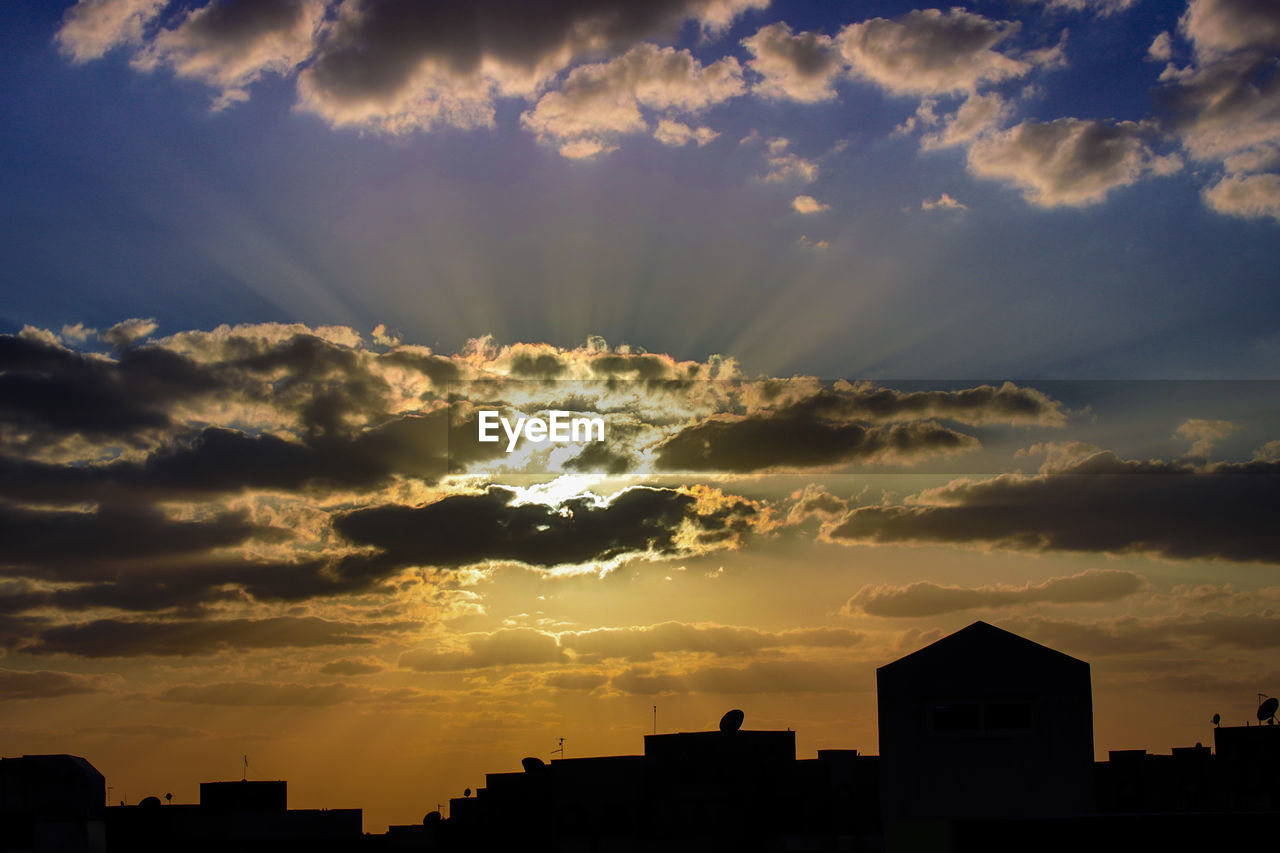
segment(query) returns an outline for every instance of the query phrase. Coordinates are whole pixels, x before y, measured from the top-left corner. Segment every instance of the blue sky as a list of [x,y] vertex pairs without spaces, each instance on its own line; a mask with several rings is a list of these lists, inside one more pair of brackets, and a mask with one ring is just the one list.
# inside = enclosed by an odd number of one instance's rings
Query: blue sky
[[[759,95],[763,75],[744,71],[749,91],[677,116],[720,134],[705,145],[665,146],[639,132],[609,138],[616,150],[573,161],[520,124],[533,98],[496,97],[492,128],[460,129],[446,122],[393,135],[373,121],[347,126],[295,109],[297,72],[266,73],[244,87],[246,100],[212,111],[219,87],[160,63],[150,72],[129,67],[148,42],[123,43],[76,64],[56,40],[63,14],[40,3],[6,7],[3,108],[12,121],[4,139],[5,324],[105,326],[130,316],[153,316],[167,330],[266,320],[393,326],[408,339],[451,349],[478,335],[572,346],[592,335],[689,358],[724,352],[759,370],[842,376],[1274,377],[1280,345],[1273,275],[1280,253],[1275,217],[1227,215],[1208,208],[1200,193],[1223,175],[1222,163],[1191,158],[1180,147],[1175,117],[1156,97],[1162,65],[1146,55],[1157,33],[1171,32],[1175,65],[1193,61],[1179,4],[1083,4],[1079,10],[1026,3],[974,5],[969,14],[1019,26],[992,49],[1016,58],[1059,45],[1060,56],[976,89],[1010,102],[1002,125],[1067,118],[1160,123],[1143,142],[1156,155],[1178,158],[1179,169],[1118,184],[1088,205],[1029,203],[1017,182],[974,175],[963,145],[922,151],[921,131],[894,134],[923,101],[919,92],[887,86],[851,71],[833,78],[834,97],[814,103]],[[912,4],[797,4],[746,9],[725,30],[706,35],[691,16],[674,36],[657,31],[635,41],[690,49],[700,63],[753,57],[741,41],[770,23],[835,37],[848,24],[909,13]],[[816,179],[765,180],[768,139],[818,167]],[[608,51],[575,58],[539,84],[552,91],[581,63],[609,61]],[[144,28],[144,40],[180,25],[184,11],[169,8]],[[968,96],[959,89],[933,97],[943,117]],[[808,195],[829,208],[804,216],[789,202]],[[920,209],[944,193],[967,209]]]

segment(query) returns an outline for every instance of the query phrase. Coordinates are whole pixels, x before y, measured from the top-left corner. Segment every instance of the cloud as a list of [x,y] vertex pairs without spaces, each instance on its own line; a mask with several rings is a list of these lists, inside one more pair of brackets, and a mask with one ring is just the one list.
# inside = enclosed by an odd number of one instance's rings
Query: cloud
[[799,195],[794,198],[791,204],[793,209],[798,213],[807,215],[819,213],[830,209],[830,205],[819,202],[811,196],[805,195]]
[[716,415],[684,428],[657,447],[656,466],[661,470],[748,472],[779,468],[826,467],[851,463],[913,464],[923,459],[977,449],[977,439],[931,421],[941,417],[969,424],[1006,423],[1061,425],[1064,417],[1058,404],[1037,391],[1007,383],[999,388],[987,385],[958,391],[901,392],[867,383],[841,382],[829,389],[819,389],[799,398],[784,397],[777,406],[743,415]]
[[654,138],[666,146],[679,147],[695,141],[698,147],[705,146],[720,135],[709,127],[703,126],[692,128],[685,124],[664,117],[658,123],[653,132]]
[[1166,175],[1181,169],[1181,161],[1174,155],[1157,155],[1149,145],[1155,129],[1149,125],[1130,122],[1113,123],[1072,118],[1063,118],[1048,122],[1025,121],[1005,130],[982,135],[975,140],[968,152],[968,170],[976,176],[1003,181],[1019,188],[1027,201],[1041,207],[1093,205],[1103,201],[1111,190],[1133,184],[1146,175]]
[[1094,569],[1070,576],[1053,578],[1038,584],[1027,583],[1021,586],[1007,585],[990,585],[972,588],[939,585],[925,581],[902,586],[886,585],[864,586],[847,601],[841,612],[848,616],[857,613],[893,618],[930,616],[967,610],[1008,608],[1037,603],[1096,603],[1117,601],[1148,587],[1146,579],[1132,572]]
[[1157,34],[1148,48],[1147,53],[1148,58],[1160,62],[1168,62],[1172,57],[1172,40],[1168,31],[1163,31]]
[[1217,443],[1239,429],[1237,425],[1229,421],[1198,419],[1194,418],[1186,421],[1175,430],[1174,437],[1193,439],[1193,444],[1186,455],[1190,459],[1207,459]]
[[548,686],[562,690],[575,690],[590,691],[602,686],[607,683],[609,679],[606,675],[599,673],[575,671],[549,673],[543,682]]
[[817,102],[835,98],[834,80],[843,72],[844,64],[833,39],[821,33],[803,32],[795,35],[787,24],[779,22],[762,27],[753,36],[743,39],[742,43],[753,56],[746,66],[763,79],[752,87],[753,93],[767,98],[788,99],[804,102]]
[[960,8],[954,8],[947,12],[935,9],[914,10],[895,19],[873,18],[846,26],[839,34],[836,42],[855,74],[876,83],[894,94],[940,95],[956,92],[973,92],[978,86],[1024,76],[1037,62],[1048,63],[1048,55],[1032,60],[1016,59],[993,49],[1018,31],[1018,23],[992,20]]
[[20,646],[22,653],[31,655],[64,654],[93,658],[151,656],[179,656],[206,655],[229,650],[269,649],[372,644],[371,634],[399,626],[373,623],[365,624],[332,621],[314,617],[280,616],[262,619],[131,621],[105,619],[59,626],[43,630],[36,639]]
[[770,660],[753,662],[741,667],[715,666],[700,667],[688,672],[655,671],[646,667],[632,667],[611,677],[610,686],[619,692],[647,696],[666,694],[704,693],[749,695],[779,693],[783,694],[846,693],[873,689],[874,679],[873,668],[866,664],[843,661]]
[[1158,93],[1160,103],[1172,116],[1171,124],[1188,154],[1197,161],[1220,162],[1229,174],[1202,192],[1203,200],[1214,210],[1231,216],[1280,218],[1280,184],[1274,170],[1280,163],[1280,64],[1275,60],[1280,47],[1280,7],[1256,0],[1191,0],[1179,23],[1179,31],[1192,43],[1192,62],[1183,69],[1168,63],[1160,78],[1164,86]]
[[67,673],[50,671],[27,671],[0,669],[0,701],[51,698],[97,692],[95,688],[82,676]]
[[689,51],[647,44],[638,45],[610,62],[580,66],[572,70],[561,87],[542,96],[533,108],[521,115],[521,125],[541,138],[561,143],[580,142],[603,146],[610,136],[649,131],[649,123],[641,108],[658,112],[695,113],[745,92],[741,69],[736,59],[729,56],[704,67]]
[[1140,618],[1127,616],[1086,621],[1057,620],[1040,617],[1004,620],[1002,627],[1068,653],[1095,656],[1125,655],[1176,650],[1203,650],[1225,647],[1266,652],[1280,647],[1280,617],[1271,612],[1245,614],[1227,614],[1217,613]]
[[100,58],[113,49],[122,46],[140,44],[147,24],[154,19],[167,4],[169,0],[80,0],[64,12],[62,24],[56,35],[61,50],[74,62],[81,63]]
[[134,66],[143,71],[168,66],[178,75],[202,81],[219,90],[216,108],[249,97],[246,88],[266,74],[296,75],[297,106],[336,127],[348,126],[399,134],[445,126],[468,128],[491,126],[498,97],[532,98],[546,91],[560,73],[585,58],[615,55],[647,37],[675,37],[684,22],[693,22],[708,36],[723,32],[742,12],[766,6],[768,0],[664,0],[623,6],[603,0],[551,0],[533,9],[510,0],[482,0],[465,4],[428,4],[391,0],[349,0],[334,4],[316,0],[219,0],[190,8],[169,28],[148,27],[167,4],[162,0],[81,0],[67,12],[57,38],[64,53],[77,63],[99,58],[115,46],[134,48]]
[[500,630],[491,634],[476,634],[467,636],[465,648],[453,651],[443,651],[435,649],[418,649],[407,651],[401,656],[399,664],[402,668],[425,672],[469,670],[502,666],[512,666],[566,662],[568,658],[558,644],[555,636],[531,629],[516,628]]
[[158,701],[206,705],[250,707],[273,706],[315,707],[336,705],[356,701],[394,701],[409,698],[409,693],[358,687],[340,683],[307,685],[301,684],[283,684],[236,681],[194,685],[177,685],[166,689],[154,696]]
[[1269,510],[1280,498],[1280,466],[1273,462],[1221,463],[1202,468],[1187,462],[1125,461],[1109,452],[1099,452],[1033,476],[1007,474],[986,480],[962,479],[916,495],[901,504],[855,508],[827,533],[833,541],[868,544],[947,544],[1020,550],[1153,555],[1171,559],[1195,559],[1269,563],[1280,561],[1280,539]]
[[768,521],[761,505],[700,487],[689,489],[630,487],[605,500],[586,493],[553,504],[516,502],[516,491],[492,485],[482,494],[453,495],[419,507],[389,505],[357,510],[336,517],[334,529],[355,543],[377,547],[381,552],[372,558],[349,558],[345,562],[377,568],[417,566],[458,567],[490,561],[515,561],[543,567],[605,563],[640,555],[666,556],[732,547]]
[[1044,3],[1046,11],[1058,13],[1065,12],[1091,12],[1099,17],[1106,17],[1123,11],[1134,5],[1139,0],[1038,0]]
[[743,473],[787,468],[828,467],[853,463],[912,464],[924,459],[978,449],[978,440],[932,422],[880,427],[815,418],[801,414],[785,413],[772,416],[755,416],[707,420],[681,431],[659,447],[655,464],[662,471],[717,471]]
[[383,671],[385,667],[378,661],[367,658],[345,658],[328,662],[320,667],[320,672],[331,675],[354,676],[371,674]]
[[845,648],[857,645],[865,639],[863,634],[839,628],[800,629],[778,632],[761,631],[753,628],[669,621],[655,625],[620,628],[605,628],[559,634],[560,646],[578,655],[602,658],[619,658],[636,661],[652,659],[655,655],[682,652],[708,653],[720,656],[747,654],[765,649],[811,646]]
[[177,76],[198,80],[222,91],[216,105],[222,106],[249,98],[246,88],[266,73],[287,74],[309,57],[325,14],[325,0],[220,0],[188,11],[175,27],[161,30],[152,37],[134,59],[134,66],[149,71],[161,66],[170,67]]
[[[337,126],[356,125],[396,134],[441,125],[476,127],[492,125],[495,96],[532,97],[577,58],[613,52],[647,36],[673,32],[683,20],[694,20],[710,31],[722,28],[741,12],[761,5],[761,0],[668,0],[622,7],[599,0],[541,3],[536,11],[507,0],[490,0],[461,7],[404,3],[393,0],[368,0],[360,4],[347,4],[320,45],[312,63],[299,74],[300,105]],[[579,92],[568,104],[554,98],[534,123],[546,123],[545,132],[566,129],[561,121],[590,120],[585,114],[597,108],[597,125],[605,120],[606,105],[581,92],[592,72],[584,72],[571,87]]]
[[151,335],[157,329],[157,324],[154,318],[134,318],[123,321],[112,326],[101,336],[103,340],[120,351],[128,348]]
[[[973,94],[965,99],[955,113],[945,118],[942,127],[936,132],[924,135],[921,139],[921,148],[928,150],[967,144],[993,128],[1009,114],[1008,104],[998,95],[993,93],[985,95]],[[917,112],[917,118],[924,123],[935,123],[939,120],[933,116],[931,102],[926,101]]]
[[1211,209],[1227,215],[1245,218],[1269,217],[1280,222],[1280,174],[1257,174],[1247,176],[1229,175],[1203,191],[1203,198]]
[[936,199],[924,199],[921,203],[921,209],[927,211],[940,209],[947,210],[968,210],[967,206],[959,202],[948,194],[944,192]]

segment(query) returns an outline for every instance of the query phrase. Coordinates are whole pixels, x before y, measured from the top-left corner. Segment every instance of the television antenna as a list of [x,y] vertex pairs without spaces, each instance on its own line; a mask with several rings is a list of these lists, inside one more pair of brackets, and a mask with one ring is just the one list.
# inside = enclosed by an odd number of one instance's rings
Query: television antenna
[[247,780],[247,770],[249,762],[248,763],[247,754],[242,756],[243,765],[242,774],[242,782]]
[[1266,694],[1258,693],[1259,702],[1260,702],[1257,712],[1257,718],[1260,724],[1264,722],[1269,725],[1274,725],[1277,711],[1280,710],[1280,699],[1273,697],[1268,697]]
[[562,737],[558,737],[558,747],[550,752],[552,756],[559,753],[562,760],[564,757],[564,743],[566,738]]

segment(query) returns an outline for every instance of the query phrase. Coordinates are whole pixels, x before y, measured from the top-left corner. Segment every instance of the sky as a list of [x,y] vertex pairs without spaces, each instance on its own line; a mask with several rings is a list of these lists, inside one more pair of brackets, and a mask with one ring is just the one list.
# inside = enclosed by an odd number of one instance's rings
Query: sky
[[[748,728],[795,728],[802,756],[824,747],[876,752],[875,668],[980,618],[1092,663],[1097,752],[1207,742],[1212,713],[1243,723],[1262,693],[1278,691],[1280,427],[1280,10],[1268,0],[1015,0],[967,5],[706,0],[417,3],[406,0],[88,0],[62,5],[17,1],[0,8],[0,492],[0,726],[7,752],[83,754],[107,775],[112,802],[168,792],[193,802],[199,781],[235,778],[288,778],[294,807],[364,807],[366,831],[409,822],[527,755],[637,753],[656,716],[659,731],[708,729],[732,706],[745,709]],[[562,411],[603,419],[603,442],[478,442],[482,409],[514,420]]]

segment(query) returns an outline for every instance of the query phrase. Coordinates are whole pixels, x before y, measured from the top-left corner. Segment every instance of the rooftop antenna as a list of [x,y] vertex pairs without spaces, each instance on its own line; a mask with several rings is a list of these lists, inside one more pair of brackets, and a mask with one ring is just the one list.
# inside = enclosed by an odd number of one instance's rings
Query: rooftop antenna
[[242,757],[243,759],[242,782],[247,780],[247,770],[248,764],[247,753]]
[[656,704],[652,706],[653,708],[653,734],[656,735],[657,733],[657,706]]
[[557,749],[552,750],[551,754],[554,755],[558,752],[563,760],[564,756],[564,747],[565,737],[558,737],[558,745]]
[[1280,710],[1280,699],[1269,697],[1266,694],[1258,693],[1260,704],[1257,710],[1257,718],[1260,724],[1264,722],[1268,725],[1274,725],[1277,711]]

